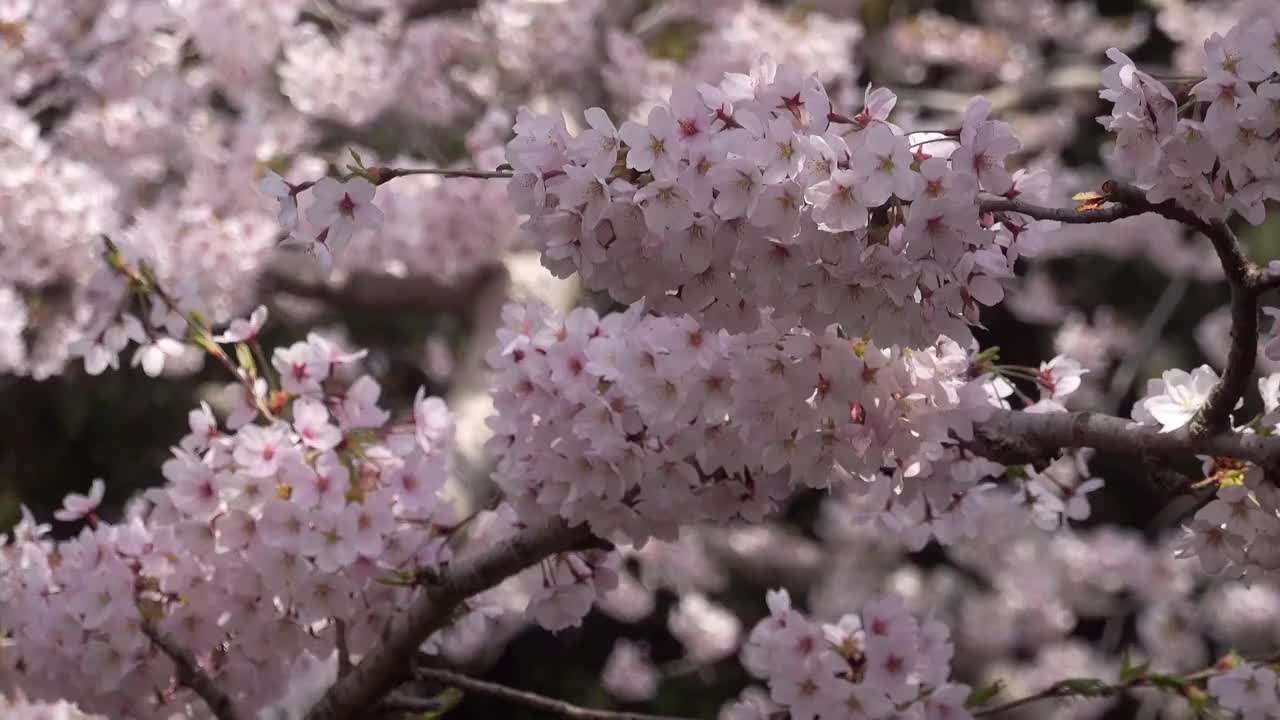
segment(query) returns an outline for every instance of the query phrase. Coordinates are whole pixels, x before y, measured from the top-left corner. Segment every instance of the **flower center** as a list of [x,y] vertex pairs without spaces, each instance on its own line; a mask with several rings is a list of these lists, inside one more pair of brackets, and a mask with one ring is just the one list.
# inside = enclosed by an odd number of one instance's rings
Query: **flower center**
[[355,203],[351,198],[349,194],[344,193],[343,197],[338,201],[338,209],[341,214],[348,217],[353,217],[355,208]]

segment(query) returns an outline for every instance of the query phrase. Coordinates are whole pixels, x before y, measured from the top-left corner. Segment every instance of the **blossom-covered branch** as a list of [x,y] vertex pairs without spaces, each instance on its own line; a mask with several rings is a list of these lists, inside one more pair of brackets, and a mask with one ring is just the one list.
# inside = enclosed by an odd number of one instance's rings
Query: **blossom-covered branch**
[[443,569],[435,580],[426,585],[408,607],[393,618],[383,632],[381,640],[353,667],[348,675],[338,680],[308,712],[306,720],[343,720],[356,717],[408,678],[408,669],[415,653],[428,636],[446,624],[463,601],[501,582],[508,577],[555,554],[590,548],[595,541],[585,526],[570,527],[562,521],[554,520],[541,526],[525,529],[513,537],[472,557]]
[[583,707],[535,693],[473,678],[463,674],[439,668],[417,668],[414,673],[419,678],[442,683],[469,692],[490,696],[511,704],[525,707],[569,720],[687,720],[679,717],[641,713],[608,711]]
[[144,621],[141,625],[142,630],[151,641],[167,656],[172,660],[176,668],[178,682],[191,690],[204,700],[215,717],[219,720],[240,720],[241,716],[230,696],[205,672],[188,651],[175,640],[159,630],[150,623]]

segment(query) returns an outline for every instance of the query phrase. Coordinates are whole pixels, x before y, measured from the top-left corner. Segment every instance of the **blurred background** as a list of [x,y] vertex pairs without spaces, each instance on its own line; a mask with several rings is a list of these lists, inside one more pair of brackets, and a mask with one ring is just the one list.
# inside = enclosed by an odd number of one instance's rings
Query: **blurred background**
[[[1048,170],[1045,203],[1059,205],[1113,176],[1097,90],[1107,48],[1117,47],[1158,77],[1199,74],[1203,39],[1274,1],[1104,0],[795,0],[10,0],[0,3],[0,444],[0,526],[11,526],[23,503],[42,519],[96,477],[107,479],[108,516],[137,491],[163,481],[158,469],[201,401],[221,407],[224,369],[194,355],[172,358],[158,380],[129,365],[91,377],[68,349],[97,339],[103,309],[93,290],[102,233],[151,247],[164,278],[188,278],[216,322],[226,322],[264,304],[272,311],[262,341],[270,349],[319,333],[345,346],[370,350],[365,369],[383,383],[383,403],[404,411],[421,385],[464,413],[459,482],[474,490],[486,481],[482,443],[485,379],[478,358],[490,340],[503,297],[535,294],[558,305],[610,303],[547,276],[527,247],[501,181],[410,177],[378,189],[387,219],[381,233],[359,235],[326,280],[299,257],[277,249],[273,202],[255,189],[267,169],[296,182],[344,165],[352,147],[371,165],[496,168],[518,107],[563,108],[571,127],[581,127],[581,110],[600,105],[620,120],[645,111],[680,77],[715,82],[727,71],[744,72],[761,51],[820,75],[840,108],[856,113],[868,84],[889,86],[900,98],[892,120],[907,129],[954,128],[970,97],[985,94],[1024,142],[1012,166]],[[1191,669],[1224,648],[1276,642],[1280,592],[1265,582],[1248,589],[1215,585],[1168,558],[1168,532],[1189,508],[1173,504],[1131,457],[1096,457],[1085,472],[1108,479],[1087,527],[1051,539],[1033,534],[1000,548],[910,553],[851,521],[837,497],[803,497],[774,526],[693,531],[678,545],[654,544],[632,555],[624,588],[579,628],[555,636],[515,623],[458,656],[496,679],[582,703],[711,718],[750,681],[734,657],[743,634],[764,612],[763,589],[783,585],[819,616],[837,616],[877,592],[896,591],[959,628],[957,655],[975,683],[997,672],[1026,684],[1109,668],[1130,643],[1180,669]],[[982,344],[1000,346],[1002,361],[1030,366],[1064,353],[1091,370],[1069,404],[1125,414],[1147,379],[1170,367],[1223,366],[1227,338],[1226,287],[1207,241],[1157,217],[1066,230],[1043,257],[1025,264],[1008,302],[983,315]],[[1280,221],[1240,230],[1255,260],[1280,257]],[[1177,712],[1131,700],[1051,711],[1093,717]],[[524,716],[471,698],[457,712],[467,717]]]

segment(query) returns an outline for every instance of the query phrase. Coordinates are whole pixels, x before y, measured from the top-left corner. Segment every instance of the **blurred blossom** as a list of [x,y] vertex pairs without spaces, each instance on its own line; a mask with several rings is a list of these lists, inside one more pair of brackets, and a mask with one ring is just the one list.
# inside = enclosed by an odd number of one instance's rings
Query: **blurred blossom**
[[655,696],[661,678],[659,672],[650,659],[646,647],[621,638],[615,641],[613,648],[605,662],[601,677],[601,683],[607,692],[625,702],[642,702],[650,700]]
[[732,655],[736,650],[742,629],[740,620],[726,608],[711,601],[699,594],[686,594],[681,597],[679,602],[669,615],[668,626],[671,632],[683,645],[687,659],[696,664],[711,664]]
[[1202,612],[1207,621],[1209,635],[1218,642],[1233,648],[1244,654],[1269,651],[1280,638],[1273,619],[1280,610],[1280,591],[1273,582],[1258,582],[1250,586],[1234,583],[1222,583],[1212,588],[1203,601]]

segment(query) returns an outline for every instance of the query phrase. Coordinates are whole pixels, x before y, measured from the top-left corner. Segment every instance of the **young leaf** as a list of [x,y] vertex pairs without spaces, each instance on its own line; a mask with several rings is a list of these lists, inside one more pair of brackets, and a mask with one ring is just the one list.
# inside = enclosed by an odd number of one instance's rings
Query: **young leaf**
[[1119,679],[1121,683],[1129,683],[1139,679],[1145,677],[1150,666],[1149,662],[1137,666],[1133,665],[1132,658],[1129,651],[1127,649],[1122,659]]
[[236,356],[239,366],[249,372],[251,376],[256,376],[257,372],[256,363],[250,346],[242,342],[235,345]]
[[965,702],[965,707],[970,708],[981,706],[991,701],[1003,691],[1005,685],[1003,680],[998,679],[988,685],[973,688]]
[[1096,192],[1089,191],[1077,193],[1072,198],[1076,203],[1076,210],[1081,211],[1092,210],[1097,209],[1108,201],[1108,196],[1104,194]]

